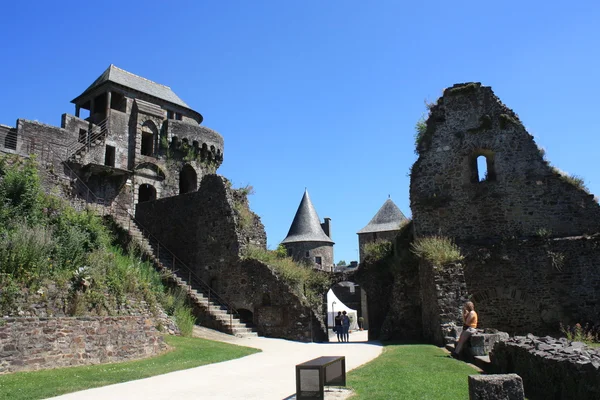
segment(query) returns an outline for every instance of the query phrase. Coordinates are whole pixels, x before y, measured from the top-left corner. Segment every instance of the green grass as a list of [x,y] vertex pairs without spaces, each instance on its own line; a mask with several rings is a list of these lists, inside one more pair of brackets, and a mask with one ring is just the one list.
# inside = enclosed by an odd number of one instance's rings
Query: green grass
[[468,399],[468,375],[479,374],[476,370],[464,363],[451,358],[441,349],[432,345],[420,344],[387,344],[381,356],[348,374],[347,385],[358,394],[351,399],[387,400],[392,399],[448,400],[457,399]]
[[171,336],[166,336],[165,340],[174,349],[162,355],[142,360],[119,363],[28,372],[22,372],[6,375],[0,375],[0,399],[23,400],[41,399],[86,389],[134,380],[237,358],[252,354],[261,351],[256,349],[196,338],[190,338]]

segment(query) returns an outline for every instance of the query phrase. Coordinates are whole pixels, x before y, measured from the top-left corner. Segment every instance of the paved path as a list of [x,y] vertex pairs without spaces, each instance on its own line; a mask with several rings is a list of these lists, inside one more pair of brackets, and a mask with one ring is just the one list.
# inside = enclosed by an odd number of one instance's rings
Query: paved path
[[351,343],[301,343],[279,339],[255,338],[239,339],[228,335],[212,334],[214,339],[262,349],[262,352],[231,361],[208,365],[152,377],[69,394],[53,398],[63,400],[165,400],[170,399],[185,400],[189,399],[256,400],[280,400],[288,398],[295,393],[295,365],[320,356],[345,356],[348,371],[377,357],[383,349],[378,342],[366,342],[366,331],[350,334]]

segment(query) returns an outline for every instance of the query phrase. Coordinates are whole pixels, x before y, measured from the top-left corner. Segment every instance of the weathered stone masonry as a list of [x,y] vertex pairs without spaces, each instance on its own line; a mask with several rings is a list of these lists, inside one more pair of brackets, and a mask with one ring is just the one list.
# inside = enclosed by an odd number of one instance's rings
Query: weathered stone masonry
[[516,373],[523,378],[525,393],[530,400],[562,399],[593,400],[600,398],[600,351],[591,348],[580,342],[570,342],[564,338],[558,340],[550,337],[538,337],[531,335],[516,337],[496,343],[490,356],[493,366],[498,373]]
[[[413,218],[416,236],[443,235],[454,239],[466,257],[463,264],[467,290],[475,302],[482,327],[493,327],[513,334],[558,332],[559,323],[597,322],[600,309],[600,266],[597,261],[598,239],[586,237],[600,231],[600,207],[589,193],[570,182],[546,161],[531,136],[525,129],[514,112],[501,103],[490,88],[476,82],[450,87],[432,108],[417,148],[419,156],[412,169],[410,193]],[[477,157],[486,162],[486,174],[479,170]]]
[[151,317],[125,317],[29,318],[8,318],[0,319],[0,373],[94,364],[123,361],[148,357],[158,354],[167,349],[163,338],[154,326],[155,322]]
[[266,247],[266,235],[259,217],[249,211],[246,197],[237,190],[232,190],[225,179],[216,175],[205,175],[198,191],[180,196],[141,203],[137,206],[136,219],[187,265],[194,270],[195,274],[208,284],[223,298],[237,309],[245,321],[253,323],[259,335],[305,341],[326,341],[325,329],[321,318],[317,317],[313,311],[303,305],[302,301],[286,283],[275,275],[267,265],[255,260],[242,260],[241,256],[247,246]]

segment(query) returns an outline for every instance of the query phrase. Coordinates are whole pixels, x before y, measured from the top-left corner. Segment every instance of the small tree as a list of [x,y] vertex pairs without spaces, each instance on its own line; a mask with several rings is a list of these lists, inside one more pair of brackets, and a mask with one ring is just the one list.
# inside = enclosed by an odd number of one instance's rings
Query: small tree
[[346,266],[347,264],[345,260],[341,260],[335,265],[340,266]]

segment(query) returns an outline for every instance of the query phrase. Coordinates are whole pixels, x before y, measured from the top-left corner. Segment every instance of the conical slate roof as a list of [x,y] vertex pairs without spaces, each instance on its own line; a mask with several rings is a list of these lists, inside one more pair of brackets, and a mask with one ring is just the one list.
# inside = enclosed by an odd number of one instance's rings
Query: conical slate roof
[[301,242],[314,241],[325,242],[333,244],[334,242],[326,235],[321,226],[320,220],[314,207],[306,189],[286,238],[281,243],[285,243]]
[[399,230],[401,223],[407,219],[400,209],[395,204],[391,199],[387,199],[386,201],[376,214],[366,226],[356,233],[358,234],[389,231]]

